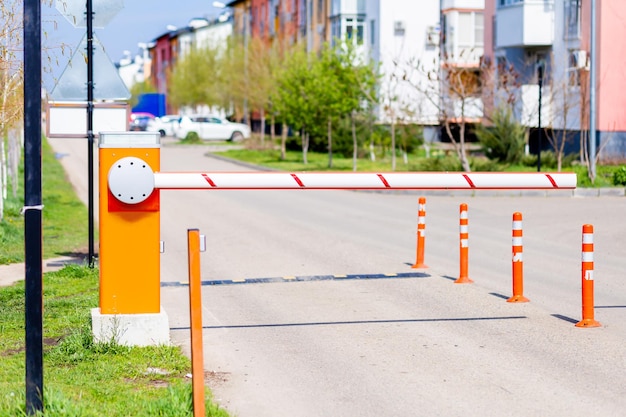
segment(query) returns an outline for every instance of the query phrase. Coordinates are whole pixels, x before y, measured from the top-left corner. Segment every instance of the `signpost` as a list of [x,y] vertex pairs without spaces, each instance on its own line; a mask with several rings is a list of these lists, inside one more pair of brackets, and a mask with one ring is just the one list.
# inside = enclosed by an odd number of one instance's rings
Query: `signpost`
[[[103,50],[99,55],[94,54],[94,27],[103,28],[124,7],[123,0],[85,0],[68,0],[56,0],[56,7],[66,18],[73,25],[78,28],[86,27],[86,41],[81,41],[75,53],[52,93],[53,97],[63,100],[73,100],[82,101],[86,98],[87,117],[86,126],[86,134],[88,141],[88,222],[89,236],[88,263],[90,267],[94,267],[94,180],[93,176],[94,164],[94,91],[98,83],[94,83],[94,62],[98,56],[106,58],[104,66],[98,65],[105,85],[99,90],[98,99],[118,100],[130,98],[130,94]],[[82,83],[73,79],[74,74],[85,68],[78,63],[79,59],[73,60],[81,48],[86,50],[86,96],[77,96],[76,91],[80,91]],[[107,70],[106,62],[110,63]],[[72,65],[72,61],[78,65]],[[78,56],[82,58],[82,53]]]

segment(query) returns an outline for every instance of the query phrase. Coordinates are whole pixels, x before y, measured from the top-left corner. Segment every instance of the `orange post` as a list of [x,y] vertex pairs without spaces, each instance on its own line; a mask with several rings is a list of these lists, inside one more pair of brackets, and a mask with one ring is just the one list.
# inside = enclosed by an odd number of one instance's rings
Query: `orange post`
[[417,235],[416,258],[416,263],[411,267],[415,269],[422,268],[429,268],[424,262],[425,236],[425,232],[426,200],[424,197],[420,197],[418,201],[418,216]]
[[453,282],[455,283],[470,283],[474,282],[468,277],[468,205],[464,203],[460,205],[460,225],[459,229],[460,235],[460,274],[458,279]]
[[582,229],[582,305],[582,320],[575,325],[577,327],[601,327],[600,323],[594,319],[594,283],[593,272],[594,268],[593,255],[594,248],[593,239],[593,225],[585,224]]
[[205,401],[203,352],[202,329],[202,311],[201,288],[200,257],[200,237],[198,229],[188,229],[188,257],[189,279],[190,320],[191,338],[192,383],[193,403],[193,417],[203,417],[205,414]]
[[529,300],[523,296],[523,253],[522,234],[523,236],[522,227],[522,214],[518,212],[513,213],[512,230],[512,268],[513,296],[506,301],[511,302],[528,302]]

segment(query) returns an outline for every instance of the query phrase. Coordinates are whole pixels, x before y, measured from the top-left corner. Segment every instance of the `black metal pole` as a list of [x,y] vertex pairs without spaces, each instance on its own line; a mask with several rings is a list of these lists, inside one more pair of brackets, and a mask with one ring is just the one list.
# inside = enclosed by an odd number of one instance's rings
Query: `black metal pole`
[[539,65],[537,70],[538,72],[538,88],[539,86],[538,103],[538,146],[537,171],[540,172],[541,170],[541,160],[542,138],[541,116],[542,110],[542,94],[543,72],[543,65]]
[[87,46],[87,127],[88,149],[88,232],[89,236],[88,259],[88,264],[90,268],[94,268],[94,180],[93,176],[94,166],[94,151],[93,114],[94,87],[93,76],[93,7],[92,0],[87,0],[86,5]]
[[25,365],[26,411],[28,415],[33,415],[43,410],[43,288],[42,277],[43,273],[42,262],[42,207],[41,134],[41,87],[42,83],[41,64],[41,2],[37,0],[25,0],[23,12],[24,34],[24,194],[25,272]]

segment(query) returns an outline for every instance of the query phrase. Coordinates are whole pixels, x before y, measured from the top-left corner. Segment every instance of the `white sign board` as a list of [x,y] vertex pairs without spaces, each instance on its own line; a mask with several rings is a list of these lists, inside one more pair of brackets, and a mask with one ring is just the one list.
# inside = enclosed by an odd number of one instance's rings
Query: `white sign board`
[[[53,138],[87,138],[87,102],[49,102],[46,114],[46,136]],[[98,136],[99,132],[122,131],[128,131],[130,109],[127,103],[95,103],[93,113],[93,130],[94,136]]]

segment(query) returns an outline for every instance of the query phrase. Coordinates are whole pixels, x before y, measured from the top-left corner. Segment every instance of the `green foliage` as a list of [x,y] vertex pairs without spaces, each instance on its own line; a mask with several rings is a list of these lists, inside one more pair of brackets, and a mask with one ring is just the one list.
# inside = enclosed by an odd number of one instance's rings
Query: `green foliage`
[[194,131],[191,131],[186,134],[185,138],[184,138],[179,141],[180,143],[189,144],[198,144],[202,143],[202,141],[199,136],[198,133]]
[[175,65],[171,73],[168,85],[168,98],[170,103],[175,106],[189,106],[206,105],[211,106],[224,104],[222,93],[224,89],[222,79],[222,66],[219,60],[219,49],[206,47],[204,48],[193,48],[181,59]]
[[489,159],[504,163],[514,164],[519,162],[523,156],[525,143],[525,129],[520,123],[516,121],[511,111],[507,108],[499,108],[494,112],[493,119],[493,127],[487,127],[483,125],[477,125],[474,131],[480,143],[485,154]]
[[425,158],[419,161],[417,166],[419,171],[442,171],[446,172],[449,171],[453,172],[458,171],[462,171],[461,163],[458,158],[451,156],[446,156],[444,157],[439,157]]
[[613,173],[612,180],[614,185],[626,185],[626,166],[620,166],[620,167],[616,169]]
[[[547,169],[557,169],[557,159],[556,154],[552,151],[541,151],[541,167]],[[521,161],[521,164],[528,167],[537,167],[537,155],[535,154],[524,155]],[[569,154],[564,157],[562,163],[562,167],[571,167],[573,162],[577,158],[577,154]]]
[[[349,120],[353,112],[360,112],[367,97],[373,97],[376,78],[373,67],[357,62],[354,51],[347,49],[325,47],[319,55],[307,54],[303,49],[297,49],[285,59],[284,68],[278,76],[276,93],[273,101],[280,121],[284,121],[296,131],[304,130],[311,135],[311,148],[320,150],[327,146],[327,132],[328,120],[332,119],[333,125],[341,124],[345,127],[345,120]],[[351,126],[349,135],[350,153],[352,149]],[[333,129],[333,139],[337,131]],[[340,152],[345,152],[346,144]]]

